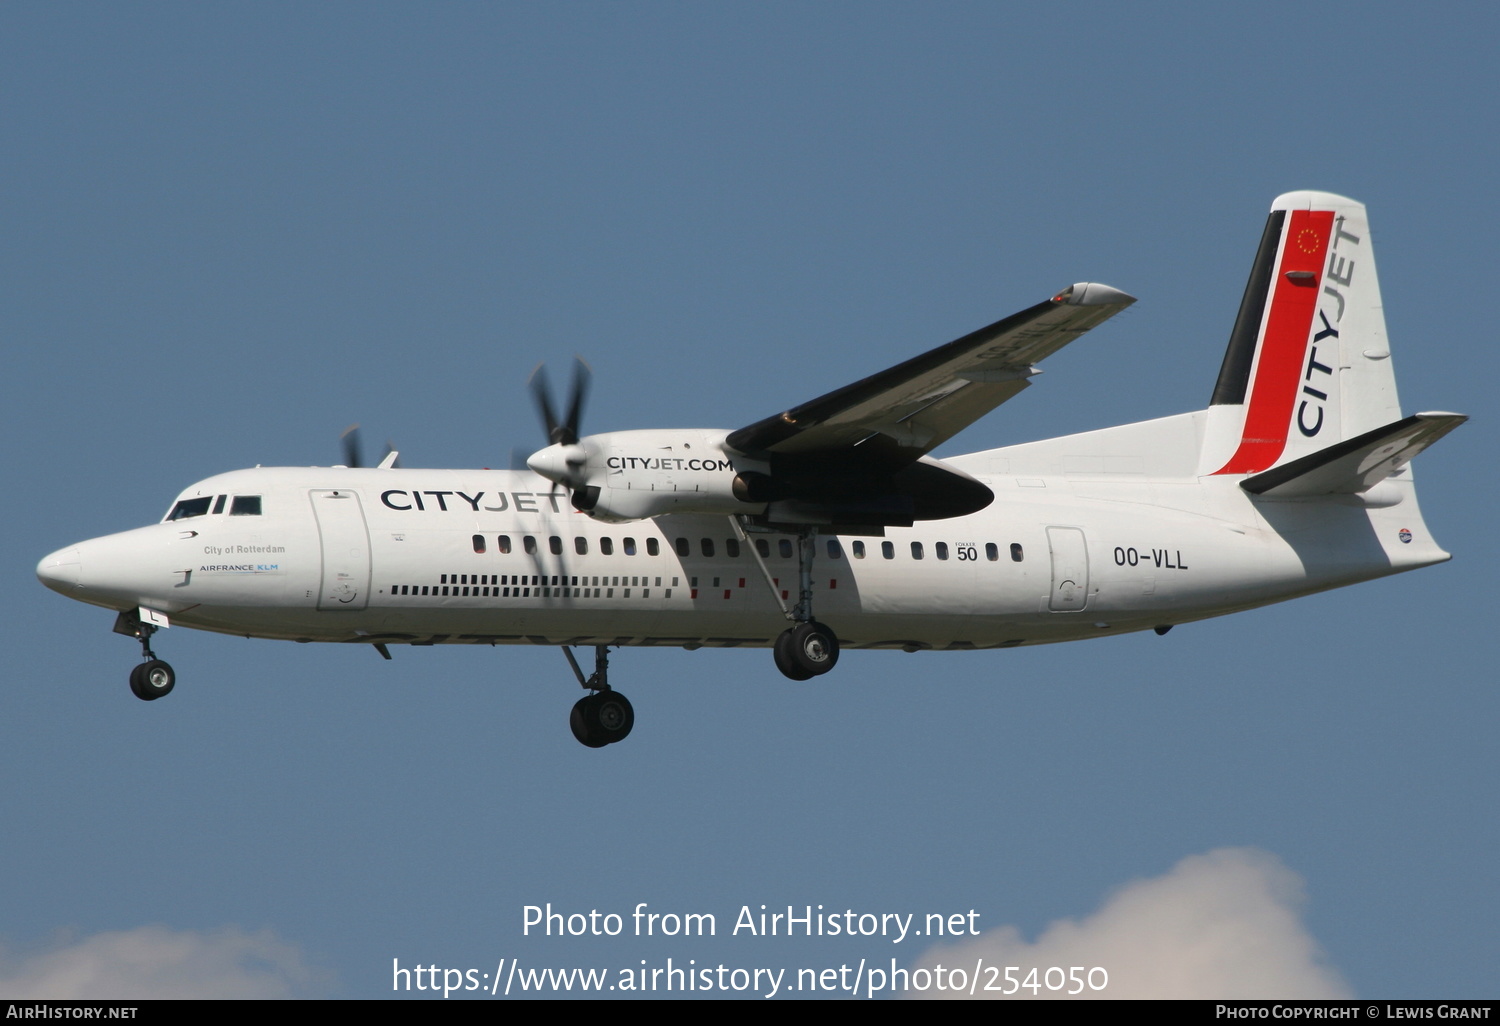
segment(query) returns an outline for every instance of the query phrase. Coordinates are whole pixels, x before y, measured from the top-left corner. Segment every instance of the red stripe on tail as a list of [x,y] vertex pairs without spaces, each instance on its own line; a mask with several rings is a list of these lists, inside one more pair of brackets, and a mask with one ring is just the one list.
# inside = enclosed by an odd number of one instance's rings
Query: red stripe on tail
[[1326,253],[1334,218],[1333,211],[1291,210],[1260,346],[1241,441],[1234,455],[1216,474],[1256,473],[1275,465],[1285,449],[1320,288]]

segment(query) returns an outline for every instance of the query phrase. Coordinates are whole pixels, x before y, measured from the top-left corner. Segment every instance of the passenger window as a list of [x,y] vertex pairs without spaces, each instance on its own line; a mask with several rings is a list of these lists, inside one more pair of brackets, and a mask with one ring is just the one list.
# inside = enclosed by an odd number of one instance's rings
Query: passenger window
[[882,554],[883,558],[888,560],[893,559],[895,550],[893,542],[884,540],[881,544]]
[[708,538],[702,538],[700,544],[701,550],[704,557],[708,558],[712,558],[715,553],[714,545],[712,540]]
[[998,546],[994,543],[986,543],[985,550],[988,561],[997,561],[999,557]]
[[946,561],[949,557],[949,549],[947,543],[943,542],[939,542],[935,544],[935,554],[937,559]]
[[625,555],[633,557],[637,552],[636,542],[634,538],[627,537],[623,539],[623,550]]
[[510,536],[502,535],[497,537],[497,552],[501,554],[509,554],[511,551],[511,541]]
[[656,556],[660,554],[660,547],[658,538],[653,537],[647,539],[647,554],[650,556]]
[[758,538],[754,541],[758,554],[764,558],[769,557],[770,553],[769,543],[767,539],[762,538]]
[[558,536],[550,536],[549,541],[549,549],[552,554],[559,555],[563,553],[563,544],[562,539]]
[[210,505],[212,501],[212,497],[205,496],[200,498],[179,501],[173,508],[167,518],[168,522],[200,516],[208,514]]
[[612,555],[614,550],[613,540],[609,537],[601,537],[599,544],[601,554],[606,555]]
[[688,557],[690,554],[690,544],[686,538],[680,537],[674,541],[675,551],[679,557]]
[[914,560],[919,560],[923,559],[923,543],[915,541],[910,544],[911,551],[911,555]]
[[245,515],[252,515],[257,516],[262,515],[262,497],[258,495],[252,496],[235,496],[230,507],[230,516]]
[[588,555],[588,541],[586,537],[579,536],[575,538],[575,552],[579,555]]
[[852,551],[854,559],[862,559],[866,558],[866,550],[864,541],[857,540],[852,543]]
[[537,544],[534,536],[523,536],[523,548],[526,554],[531,555],[537,553]]
[[227,498],[226,494],[217,496],[217,497],[212,510],[213,514],[217,515],[223,512]]
[[778,540],[778,549],[779,553],[782,558],[791,558],[793,555],[793,549],[792,542],[786,538],[782,538]]
[[1022,562],[1024,558],[1023,546],[1019,543],[1012,543],[1010,546],[1010,552],[1012,560],[1016,562]]
[[737,559],[740,555],[740,547],[738,539],[730,538],[725,541],[725,548],[726,556]]
[[826,546],[827,554],[829,559],[839,559],[842,555],[841,547],[838,541],[834,539],[828,539]]
[[472,537],[473,550],[477,554],[483,554],[486,550],[486,538],[482,535],[477,534]]

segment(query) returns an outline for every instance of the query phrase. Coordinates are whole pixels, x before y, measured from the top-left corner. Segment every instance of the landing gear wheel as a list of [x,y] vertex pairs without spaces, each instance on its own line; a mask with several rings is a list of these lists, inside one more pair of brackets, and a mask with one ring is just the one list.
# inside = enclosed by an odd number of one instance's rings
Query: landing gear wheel
[[798,624],[792,630],[789,648],[795,660],[815,676],[829,672],[836,665],[839,654],[838,640],[833,631],[816,620]]
[[829,672],[837,662],[839,651],[837,637],[828,627],[815,621],[796,624],[778,637],[775,652],[778,668],[787,676],[795,680],[803,680]]
[[132,671],[130,677],[131,690],[137,698],[146,701],[153,701],[171,692],[175,685],[175,673],[170,665],[164,661],[154,659],[138,665]]
[[634,718],[633,709],[627,698],[617,692],[612,690],[594,693],[578,701],[570,713],[570,726],[576,739],[587,747],[598,748],[623,740],[632,731]]
[[811,678],[814,674],[806,670],[796,660],[791,650],[792,638],[794,628],[790,628],[778,635],[774,644],[773,653],[776,665],[782,674],[793,681],[805,681]]
[[573,707],[570,714],[570,727],[576,739],[582,744],[591,748],[602,748],[609,742],[596,738],[590,731],[587,710],[590,702],[594,696],[590,695],[578,700]]

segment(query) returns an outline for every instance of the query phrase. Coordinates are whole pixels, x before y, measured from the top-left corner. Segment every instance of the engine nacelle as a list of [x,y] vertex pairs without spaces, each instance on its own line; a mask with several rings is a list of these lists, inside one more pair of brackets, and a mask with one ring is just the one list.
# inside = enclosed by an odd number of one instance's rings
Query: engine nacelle
[[527,460],[534,471],[571,488],[575,507],[597,520],[615,523],[644,519],[665,514],[756,514],[765,510],[765,503],[743,502],[734,495],[734,480],[741,471],[764,472],[765,465],[738,455],[731,457],[722,447],[727,431],[690,429],[682,430],[636,430],[589,435],[572,446],[550,446]]
[[527,463],[537,473],[570,489],[573,506],[598,521],[621,523],[670,514],[761,515],[779,524],[910,526],[914,521],[962,516],[987,506],[994,498],[989,488],[969,475],[928,457],[894,470],[863,467],[846,459],[771,456],[771,463],[726,449],[726,431],[688,429],[627,431],[590,435],[570,444],[557,443],[532,454]]

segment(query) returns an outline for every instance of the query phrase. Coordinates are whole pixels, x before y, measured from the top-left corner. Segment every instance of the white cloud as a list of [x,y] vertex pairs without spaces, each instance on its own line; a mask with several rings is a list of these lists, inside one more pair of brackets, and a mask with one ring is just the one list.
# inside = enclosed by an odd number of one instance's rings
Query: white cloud
[[43,999],[82,999],[283,998],[313,996],[323,990],[324,975],[306,965],[298,948],[265,929],[251,934],[233,926],[204,932],[149,925],[126,931],[106,932],[23,956],[0,955],[0,998]]
[[[929,949],[914,968],[960,967],[971,974],[978,960],[1001,968],[1000,987],[1005,966],[1021,966],[1020,978],[1032,967],[1102,966],[1109,974],[1107,990],[1084,994],[1107,998],[1192,998],[1196,999],[1335,998],[1352,996],[1348,984],[1324,961],[1319,947],[1301,924],[1302,881],[1273,855],[1254,849],[1221,849],[1185,858],[1162,877],[1130,882],[1108,899],[1098,911],[1080,921],[1058,920],[1029,944],[1012,925],[989,930],[973,941]],[[966,996],[929,991],[911,996],[940,997]],[[980,991],[993,978],[985,974],[979,978]],[[1023,988],[1016,996],[1031,998],[1033,992]],[[1039,996],[1064,996],[1043,988]]]

